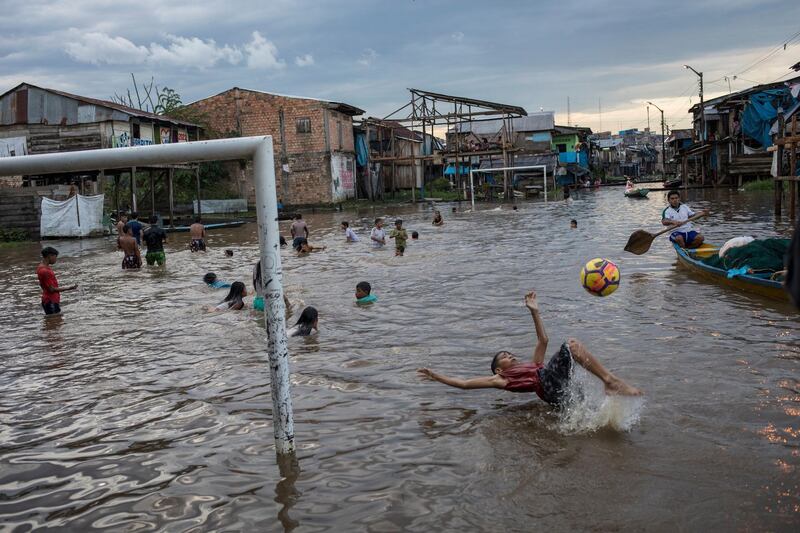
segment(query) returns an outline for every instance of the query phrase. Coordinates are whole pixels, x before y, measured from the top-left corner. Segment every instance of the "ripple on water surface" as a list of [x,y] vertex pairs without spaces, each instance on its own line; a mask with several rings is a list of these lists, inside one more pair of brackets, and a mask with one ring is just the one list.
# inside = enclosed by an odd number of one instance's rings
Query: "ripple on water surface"
[[[55,269],[62,284],[80,282],[82,291],[64,294],[64,317],[46,320],[41,316],[33,271],[39,246],[0,251],[0,295],[4,304],[0,345],[0,515],[5,528],[22,531],[46,526],[64,530],[349,530],[529,530],[533,519],[540,528],[618,530],[716,529],[787,530],[797,523],[800,500],[796,473],[800,462],[800,351],[797,315],[786,305],[732,292],[692,277],[676,267],[673,250],[660,239],[645,256],[624,255],[620,250],[634,228],[657,228],[664,194],[633,202],[614,188],[581,193],[573,204],[540,202],[454,214],[444,205],[445,226],[431,227],[429,206],[365,209],[355,213],[306,214],[313,244],[327,245],[329,250],[303,259],[283,250],[285,282],[297,315],[304,304],[320,310],[320,334],[290,341],[297,461],[276,464],[265,338],[259,317],[249,312],[216,314],[205,311],[225,296],[202,285],[202,274],[213,270],[221,279],[249,281],[258,246],[254,225],[211,233],[209,253],[190,254],[187,235],[169,235],[167,269],[122,273],[112,239],[53,243],[62,252]],[[521,297],[530,288],[537,289],[553,352],[567,337],[578,337],[618,376],[647,391],[644,399],[604,397],[599,382],[577,368],[573,384],[583,392],[576,407],[559,414],[529,395],[490,390],[467,392],[420,380],[413,370],[424,365],[456,376],[488,375],[491,355],[502,348],[530,358],[535,334]],[[704,229],[712,243],[743,233],[761,236],[789,232],[789,226],[772,222],[770,197],[741,196],[727,191],[698,191],[688,201],[715,211]],[[402,215],[407,229],[421,232],[402,258],[371,249],[360,218]],[[622,286],[612,297],[592,299],[576,283],[580,266],[597,255],[615,260],[622,270]],[[354,306],[355,283],[368,280],[380,301],[371,307]],[[349,218],[363,241],[346,245],[337,224]],[[578,230],[568,229],[571,217],[579,220]]]

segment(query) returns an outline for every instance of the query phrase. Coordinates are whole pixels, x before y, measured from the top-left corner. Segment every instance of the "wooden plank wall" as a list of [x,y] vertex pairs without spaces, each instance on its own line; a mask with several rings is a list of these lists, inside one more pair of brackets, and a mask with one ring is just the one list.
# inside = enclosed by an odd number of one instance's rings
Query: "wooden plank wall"
[[28,154],[35,154],[59,152],[64,152],[102,148],[100,123],[92,123],[69,126],[45,125],[34,124],[0,127],[0,138],[21,137],[27,137]]

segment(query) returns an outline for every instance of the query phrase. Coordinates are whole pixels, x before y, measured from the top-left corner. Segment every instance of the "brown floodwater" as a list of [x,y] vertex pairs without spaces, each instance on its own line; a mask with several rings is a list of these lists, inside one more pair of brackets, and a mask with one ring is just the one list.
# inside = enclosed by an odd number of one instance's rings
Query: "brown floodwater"
[[[510,208],[481,207],[478,212],[453,214],[442,204],[446,225],[432,228],[430,206],[368,209],[359,212],[307,214],[312,244],[327,245],[328,250],[302,259],[284,249],[285,285],[295,306],[314,305],[320,312],[320,334],[290,340],[297,462],[278,465],[275,457],[264,327],[252,312],[207,313],[225,295],[202,284],[204,272],[248,283],[258,254],[255,224],[211,232],[209,252],[190,254],[187,234],[169,234],[166,268],[124,273],[112,239],[49,242],[62,252],[55,267],[61,285],[78,282],[82,290],[63,294],[61,318],[44,319],[34,272],[40,245],[0,250],[0,391],[0,530],[17,532],[36,529],[138,531],[530,531],[536,529],[610,531],[798,531],[800,518],[800,321],[790,305],[740,293],[686,275],[665,237],[641,257],[621,252],[629,234],[640,226],[657,231],[665,194],[658,192],[645,200],[624,199],[621,187],[580,193],[573,204],[537,201]],[[491,355],[502,348],[530,358],[535,334],[521,297],[530,288],[537,289],[553,353],[566,337],[579,337],[615,374],[646,391],[644,402],[591,395],[572,412],[559,414],[531,395],[492,390],[463,391],[417,378],[414,370],[422,365],[459,376],[488,375]],[[789,223],[773,221],[770,196],[707,190],[690,193],[690,205],[714,210],[702,229],[713,243],[738,235],[789,236]],[[367,230],[355,222],[363,241],[346,245],[337,223],[378,215],[403,215],[407,228],[422,233],[401,258],[369,248]],[[578,285],[578,271],[584,262],[599,255],[619,262],[622,286],[608,298],[593,298]],[[370,281],[380,302],[366,309],[354,306],[354,287],[361,280]],[[569,229],[569,218],[579,219],[579,230]],[[583,376],[587,390],[598,384]]]

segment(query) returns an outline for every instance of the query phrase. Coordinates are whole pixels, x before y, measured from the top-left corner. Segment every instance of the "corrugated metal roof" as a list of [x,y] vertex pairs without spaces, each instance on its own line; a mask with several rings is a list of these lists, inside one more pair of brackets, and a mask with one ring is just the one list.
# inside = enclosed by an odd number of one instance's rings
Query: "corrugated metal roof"
[[[555,126],[554,121],[554,111],[533,113],[527,116],[511,118],[512,127],[514,132],[526,132],[549,131],[553,130]],[[456,130],[462,133],[473,133],[477,135],[492,135],[501,131],[503,126],[503,120],[497,119],[496,120],[474,121],[456,125]]]
[[78,95],[58,90],[38,86],[24,82],[7,91],[0,96],[0,98],[16,90],[23,85],[36,88],[45,91],[76,100],[80,102],[96,105],[116,110],[132,116],[149,118],[181,125],[198,127],[198,125],[193,123],[172,118],[162,115],[146,112],[110,101],[97,99]]

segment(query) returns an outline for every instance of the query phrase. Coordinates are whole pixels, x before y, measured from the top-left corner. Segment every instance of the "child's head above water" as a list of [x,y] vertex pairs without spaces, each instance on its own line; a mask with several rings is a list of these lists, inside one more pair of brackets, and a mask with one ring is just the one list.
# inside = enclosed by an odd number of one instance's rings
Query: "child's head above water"
[[412,239],[414,239],[415,240],[419,238],[419,233],[417,231],[413,231],[412,234]]
[[357,299],[360,299],[370,295],[371,291],[371,286],[369,282],[363,281],[357,284],[356,289],[355,295]]
[[342,220],[341,225],[343,229],[347,229],[349,226],[349,222],[347,221],[343,221]]
[[403,220],[401,219],[396,219],[395,221],[395,225],[398,229],[402,228]]
[[234,253],[232,249],[226,249],[225,251],[225,255],[228,257],[233,257]]
[[578,227],[578,224],[576,219],[572,219],[570,222],[570,226],[573,230],[574,229]]
[[382,218],[376,218],[374,222],[376,226],[380,228],[383,224],[383,222],[384,222]]
[[216,274],[212,272],[209,272],[204,275],[203,280],[206,284],[210,284],[214,283],[217,279],[217,278]]

